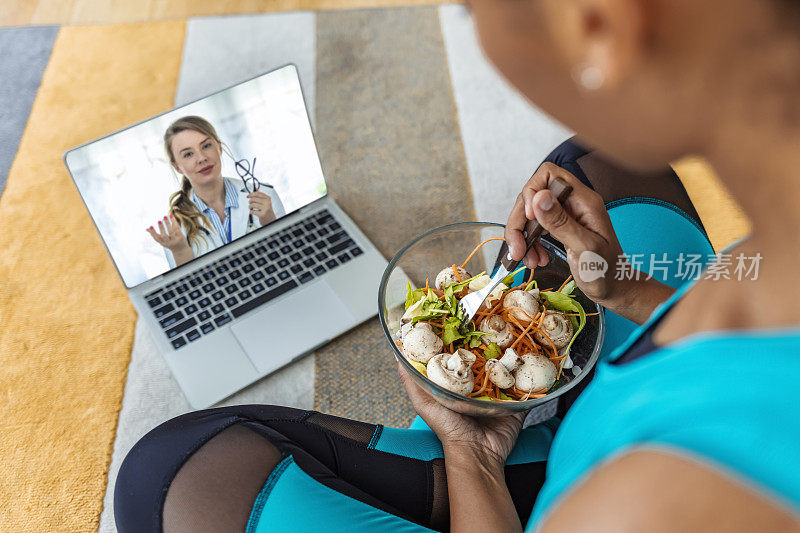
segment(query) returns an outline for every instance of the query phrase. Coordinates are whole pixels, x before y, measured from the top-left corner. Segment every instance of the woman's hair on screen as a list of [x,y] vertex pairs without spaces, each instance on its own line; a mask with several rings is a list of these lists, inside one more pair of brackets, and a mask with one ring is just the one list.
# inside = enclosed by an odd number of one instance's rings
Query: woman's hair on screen
[[[199,239],[206,239],[206,235],[210,235],[209,229],[212,225],[208,218],[199,210],[190,197],[191,183],[184,175],[180,177],[180,189],[169,197],[170,212],[175,218],[184,230],[190,245],[199,244]],[[196,131],[211,138],[221,145],[221,141],[211,123],[199,116],[185,116],[173,122],[164,133],[164,146],[167,156],[172,164],[176,162],[171,147],[171,143],[174,136],[183,131],[189,130]]]

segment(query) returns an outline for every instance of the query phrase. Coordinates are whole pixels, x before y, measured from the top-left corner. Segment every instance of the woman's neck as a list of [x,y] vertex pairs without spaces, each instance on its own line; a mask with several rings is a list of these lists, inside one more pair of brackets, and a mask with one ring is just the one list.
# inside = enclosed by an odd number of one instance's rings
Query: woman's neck
[[800,153],[798,149],[800,138],[800,129],[766,134],[758,129],[758,125],[732,123],[720,128],[723,132],[707,152],[707,157],[750,220],[753,227],[748,245],[761,247],[763,255],[769,253],[775,261],[779,259],[797,261],[800,244],[796,236],[800,234]]
[[213,209],[218,212],[224,209],[225,201],[225,194],[224,179],[221,178],[205,185],[198,185],[193,187],[195,192],[200,199]]
[[[800,309],[795,305],[800,299],[800,283],[794,278],[800,259],[800,206],[800,152],[796,148],[800,133],[783,133],[779,135],[764,135],[751,125],[728,124],[718,130],[724,132],[705,151],[706,156],[750,219],[752,230],[748,238],[731,250],[729,258],[734,264],[740,253],[746,258],[759,257],[757,271],[739,281],[736,276],[702,280],[676,304],[676,312],[671,312],[657,328],[654,339],[657,344],[666,344],[694,332],[733,329],[756,329],[776,327],[797,327],[800,322]],[[698,315],[694,310],[699,308],[713,311]]]

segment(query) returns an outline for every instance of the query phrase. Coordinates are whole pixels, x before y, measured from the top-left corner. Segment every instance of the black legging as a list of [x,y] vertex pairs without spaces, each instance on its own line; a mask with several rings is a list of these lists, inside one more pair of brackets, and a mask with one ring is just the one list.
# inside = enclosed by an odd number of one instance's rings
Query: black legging
[[[307,474],[328,487],[381,510],[435,530],[448,530],[449,508],[444,462],[439,458],[425,461],[372,449],[370,443],[380,434],[381,426],[286,407],[250,405],[220,408],[186,414],[158,426],[137,443],[123,462],[117,480],[114,503],[117,528],[121,533],[147,531],[211,531],[244,530],[256,496],[271,472],[282,459],[291,455],[295,463]],[[589,186],[601,192],[606,203],[630,196],[648,196],[662,200],[680,208],[700,224],[700,220],[676,175],[670,170],[647,176],[628,174],[570,140],[552,152],[546,160],[565,168]],[[545,461],[535,461],[505,467],[506,482],[521,522],[526,524],[545,473]],[[562,416],[577,394],[563,398],[559,412]],[[623,186],[632,179],[638,180],[627,195]],[[626,180],[614,179],[621,173],[629,175]],[[647,194],[636,192],[643,187],[649,188]]]

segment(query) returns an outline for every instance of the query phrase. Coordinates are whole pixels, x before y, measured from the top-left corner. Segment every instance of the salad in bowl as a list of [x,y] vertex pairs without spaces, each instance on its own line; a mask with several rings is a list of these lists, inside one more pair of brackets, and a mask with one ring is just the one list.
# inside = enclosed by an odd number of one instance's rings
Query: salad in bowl
[[497,254],[503,242],[503,226],[489,223],[461,223],[432,230],[411,242],[393,258],[384,274],[379,293],[379,315],[396,357],[416,381],[447,406],[468,414],[487,414],[526,410],[558,396],[581,380],[595,363],[602,344],[604,321],[600,306],[588,299],[572,279],[563,251],[544,237],[541,242],[550,257],[548,266],[527,270],[524,266],[508,275],[490,294],[470,321],[462,325],[464,314],[458,300],[487,286],[497,264]]

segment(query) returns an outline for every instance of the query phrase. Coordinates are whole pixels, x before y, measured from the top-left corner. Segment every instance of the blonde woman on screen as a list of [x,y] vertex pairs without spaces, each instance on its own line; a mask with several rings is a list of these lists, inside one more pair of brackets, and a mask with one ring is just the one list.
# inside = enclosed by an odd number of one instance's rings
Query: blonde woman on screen
[[186,116],[175,121],[167,129],[164,135],[164,148],[174,170],[181,175],[181,188],[171,195],[169,214],[147,229],[155,241],[163,247],[170,267],[174,268],[242,236],[248,232],[272,222],[286,213],[283,205],[273,187],[248,193],[241,179],[222,177],[222,162],[223,144],[212,125],[200,116]]

